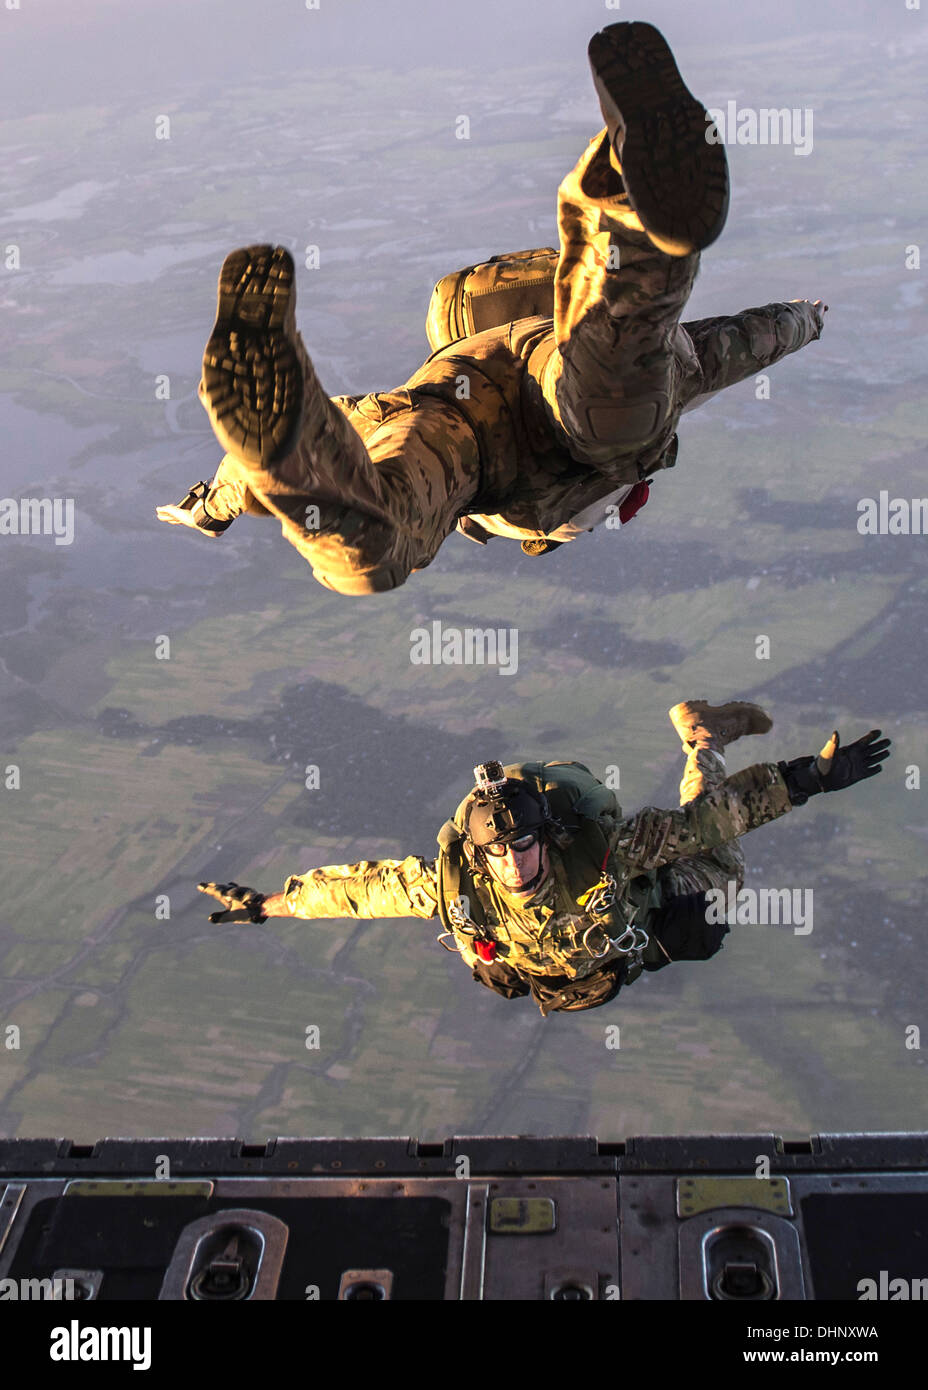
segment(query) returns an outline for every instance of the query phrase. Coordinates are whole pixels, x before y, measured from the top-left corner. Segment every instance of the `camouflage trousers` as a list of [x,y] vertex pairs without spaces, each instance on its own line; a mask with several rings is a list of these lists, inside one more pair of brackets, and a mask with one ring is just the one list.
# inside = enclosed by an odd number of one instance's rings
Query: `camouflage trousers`
[[[274,516],[321,583],[343,594],[366,594],[392,589],[430,562],[463,515],[507,516],[530,537],[554,529],[595,499],[578,495],[574,462],[589,465],[597,498],[652,472],[672,444],[677,420],[707,385],[693,339],[678,323],[697,272],[699,256],[672,258],[654,248],[622,190],[604,131],[593,139],[558,191],[560,251],[554,288],[554,318],[523,321],[465,339],[439,351],[400,390],[357,397],[326,397],[300,339],[306,401],[301,442],[290,454],[265,472],[227,453],[216,474],[205,504],[215,518],[226,521],[244,512]],[[716,363],[712,391],[759,369],[755,352],[729,364]],[[715,332],[699,350],[723,357],[729,345],[724,332]],[[560,481],[565,469],[572,470],[572,487]],[[467,399],[461,399],[461,374],[468,380]],[[551,467],[551,450],[565,463]],[[606,484],[596,468],[608,464]],[[548,450],[545,468],[537,461]]]
[[[735,881],[738,891],[743,886],[745,862],[740,840],[736,838],[702,854],[678,857],[660,869],[657,876],[660,883],[664,900],[714,888],[725,889],[729,881]],[[723,782],[727,774],[721,749],[707,743],[690,749],[685,747],[688,756],[683,778],[680,785],[680,805],[685,805]]]

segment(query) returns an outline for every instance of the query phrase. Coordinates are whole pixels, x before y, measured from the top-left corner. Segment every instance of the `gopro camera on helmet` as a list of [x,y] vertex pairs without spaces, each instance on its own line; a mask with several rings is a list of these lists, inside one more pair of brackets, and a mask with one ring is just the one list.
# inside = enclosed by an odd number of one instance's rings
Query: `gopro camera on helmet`
[[491,760],[474,768],[474,773],[476,788],[481,793],[491,795],[501,790],[505,785],[507,779],[502,764],[497,760]]
[[521,780],[507,778],[499,761],[491,760],[474,769],[476,785],[466,816],[466,837],[474,846],[481,847],[525,836],[528,831],[541,832],[550,817],[546,798]]

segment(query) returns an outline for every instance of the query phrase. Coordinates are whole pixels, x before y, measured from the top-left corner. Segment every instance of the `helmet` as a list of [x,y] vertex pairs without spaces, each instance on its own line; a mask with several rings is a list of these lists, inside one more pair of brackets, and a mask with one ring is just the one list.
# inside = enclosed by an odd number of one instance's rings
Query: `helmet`
[[[501,764],[496,760],[474,768],[476,786],[465,804],[463,815],[464,851],[468,861],[484,870],[488,868],[486,847],[490,845],[507,844],[531,835],[542,841],[552,820],[546,796],[528,784],[515,778],[507,778]],[[533,887],[544,876],[540,859],[538,873],[525,887]]]

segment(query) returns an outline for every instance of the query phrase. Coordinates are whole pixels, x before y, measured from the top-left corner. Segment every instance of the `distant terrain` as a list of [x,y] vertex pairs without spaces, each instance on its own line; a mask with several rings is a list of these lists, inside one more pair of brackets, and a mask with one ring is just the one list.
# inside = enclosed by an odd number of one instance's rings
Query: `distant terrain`
[[[813,107],[815,151],[734,146],[731,225],[706,257],[687,318],[802,296],[831,304],[824,339],[772,370],[769,401],[748,382],[682,420],[679,462],[627,530],[598,532],[541,559],[497,539],[484,550],[455,535],[432,566],[391,596],[350,601],[321,589],[272,523],[243,518],[218,542],[157,523],[153,510],[214,470],[220,456],[195,393],[221,259],[233,246],[265,240],[320,248],[320,269],[299,269],[301,329],[329,392],[397,387],[424,359],[428,293],[440,275],[498,252],[553,243],[556,186],[597,128],[596,100],[557,64],[479,79],[453,64],[404,72],[343,67],[180,90],[164,107],[108,97],[105,81],[77,108],[2,122],[0,242],[21,247],[21,269],[0,278],[2,495],[74,497],[77,535],[70,548],[45,537],[0,537],[0,766],[20,768],[21,788],[1,790],[0,1031],[18,1026],[21,1046],[0,1051],[0,1135],[333,1135],[590,1132],[606,1137],[681,1131],[911,1129],[925,1124],[924,1052],[906,1047],[906,1027],[928,1028],[924,907],[928,788],[907,788],[907,767],[926,773],[928,537],[858,535],[860,498],[925,496],[926,273],[905,270],[905,248],[923,236],[928,199],[923,26],[909,43],[807,42],[768,39],[716,57],[708,44],[691,57],[706,102]],[[434,852],[434,835],[485,758],[564,757],[620,769],[623,806],[676,805],[682,759],[665,711],[678,700],[706,695],[761,700],[775,716],[772,735],[736,745],[730,767],[815,752],[835,726],[847,742],[875,726],[892,735],[896,755],[882,779],[837,798],[820,798],[746,840],[750,885],[814,889],[814,929],[734,927],[719,958],[646,977],[601,1011],[542,1019],[533,1004],[494,997],[434,941],[439,926],[417,920],[210,927],[197,879],[233,879],[271,892],[291,872],[326,863]],[[459,626],[519,628],[519,671],[410,665],[410,631],[434,620]],[[152,138],[155,111],[171,114],[171,141]],[[458,112],[471,113],[471,141],[453,139]],[[604,1046],[609,1023],[622,1026],[619,1051]],[[158,374],[169,375],[171,400],[155,399]],[[755,658],[757,636],[770,637],[770,660]]]

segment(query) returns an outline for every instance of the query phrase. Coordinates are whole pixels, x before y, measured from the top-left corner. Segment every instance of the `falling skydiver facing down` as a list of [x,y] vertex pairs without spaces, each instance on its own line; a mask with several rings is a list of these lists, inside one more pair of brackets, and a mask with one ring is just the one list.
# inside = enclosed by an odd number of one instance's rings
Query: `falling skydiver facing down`
[[844,748],[836,732],[817,756],[776,763],[759,763],[726,777],[724,748],[744,735],[768,733],[773,723],[759,706],[741,701],[715,707],[702,700],[676,704],[669,714],[687,755],[678,811],[648,807],[626,818],[611,791],[579,763],[486,764],[476,769],[477,785],[438,834],[438,858],[429,862],[420,856],[328,866],[290,877],[281,892],[266,895],[238,883],[200,882],[199,890],[218,899],[226,910],[211,914],[210,922],[265,922],[269,917],[328,918],[439,918],[447,936],[479,982],[508,998],[531,994],[543,1012],[586,1010],[607,1003],[644,971],[656,971],[673,962],[705,960],[717,953],[729,928],[720,904],[742,891],[745,864],[739,837],[805,803],[811,795],[838,791],[880,774],[891,745],[876,729]]
[[274,516],[323,585],[347,596],[388,591],[429,564],[455,527],[482,544],[495,534],[520,539],[527,554],[543,554],[611,517],[625,523],[647,500],[649,478],[676,461],[679,416],[728,386],[755,375],[821,335],[827,305],[800,299],[684,324],[680,321],[697,273],[701,251],[716,241],[726,221],[729,193],[726,155],[704,107],[686,90],[665,40],[653,26],[638,22],[613,24],[592,38],[589,56],[606,128],[595,136],[558,191],[559,252],[520,253],[439,283],[429,313],[430,342],[438,348],[402,389],[360,396],[326,397],[295,325],[294,267],[284,247],[251,246],[229,254],[220,273],[216,324],[205,349],[199,394],[225,456],[211,482],[197,483],[179,504],[158,507],[158,518],[218,537],[242,513]]

